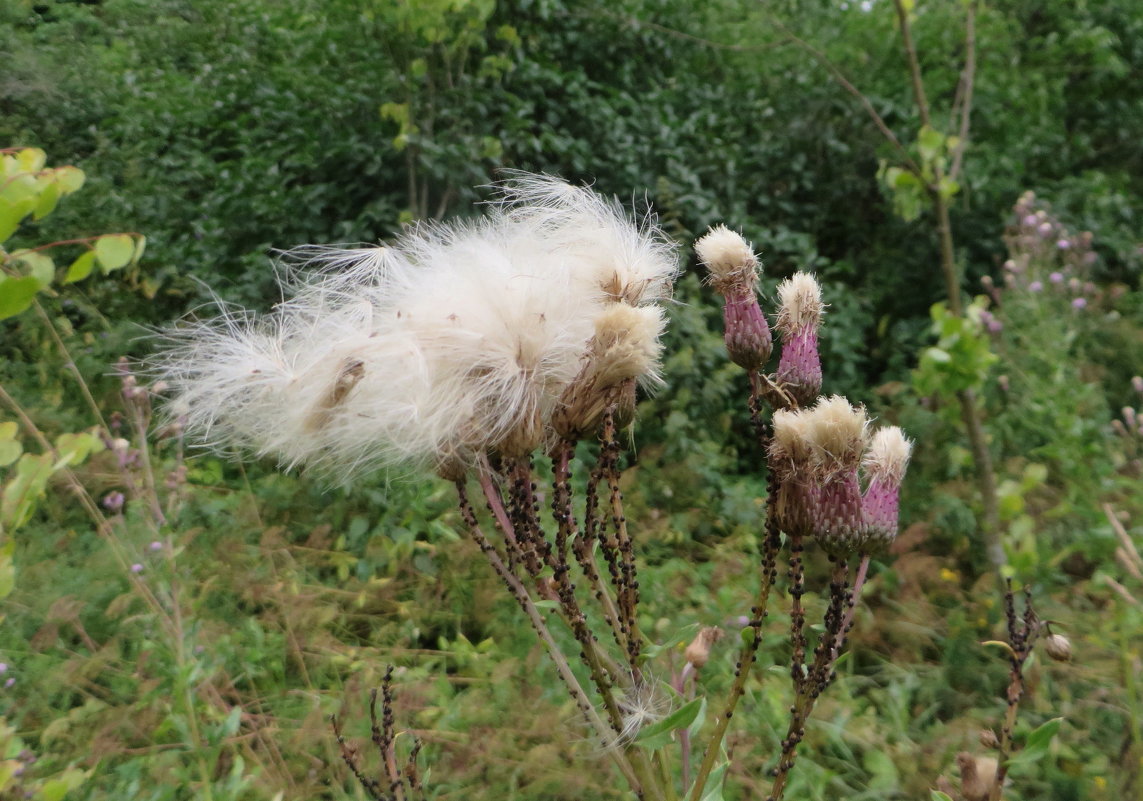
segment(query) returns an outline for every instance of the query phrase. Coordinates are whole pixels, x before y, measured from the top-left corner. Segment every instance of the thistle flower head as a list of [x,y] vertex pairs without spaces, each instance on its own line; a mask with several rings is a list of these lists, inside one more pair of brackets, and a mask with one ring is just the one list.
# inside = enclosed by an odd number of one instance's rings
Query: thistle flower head
[[888,426],[877,430],[872,437],[862,460],[862,467],[865,475],[871,483],[875,482],[888,487],[899,487],[904,477],[912,451],[913,444],[898,426]]
[[759,264],[751,245],[739,234],[721,224],[710,228],[706,234],[695,242],[694,249],[700,260],[709,272],[711,283],[720,294],[728,297],[732,294],[744,294],[753,289],[757,279]]
[[[652,222],[630,223],[617,205],[551,178],[520,179],[488,218],[472,223],[419,225],[407,229],[391,246],[354,249],[305,247],[291,256],[304,266],[287,274],[282,285],[289,298],[263,318],[225,309],[216,321],[184,325],[170,332],[171,346],[155,366],[175,391],[175,412],[185,414],[188,430],[211,445],[275,456],[287,465],[306,465],[343,478],[381,466],[408,464],[457,474],[486,451],[525,454],[545,440],[563,392],[581,371],[589,350],[604,349],[597,359],[605,384],[626,376],[649,384],[657,381],[662,312],[653,302],[667,298],[675,270],[674,253]],[[648,305],[620,324],[609,282],[622,272],[620,295]],[[598,344],[600,319],[603,326],[606,347]]]
[[816,330],[820,323],[824,308],[820,286],[815,278],[807,273],[800,272],[780,283],[777,289],[780,305],[776,326],[786,337],[807,329]]
[[868,439],[868,421],[864,408],[851,406],[846,398],[836,395],[820,400],[807,414],[806,436],[809,442],[814,469],[823,481],[857,470]]

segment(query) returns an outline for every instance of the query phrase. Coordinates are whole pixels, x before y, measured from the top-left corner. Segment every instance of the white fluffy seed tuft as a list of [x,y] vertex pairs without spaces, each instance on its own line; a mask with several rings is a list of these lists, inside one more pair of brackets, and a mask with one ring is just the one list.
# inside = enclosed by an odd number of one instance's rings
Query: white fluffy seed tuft
[[718,225],[710,228],[706,234],[695,242],[694,248],[697,256],[710,273],[711,281],[719,292],[725,295],[731,288],[739,287],[745,290],[753,287],[757,279],[758,261],[750,243],[739,234],[723,225]]
[[780,304],[776,327],[786,335],[811,327],[815,328],[819,325],[824,308],[820,286],[815,278],[807,273],[799,272],[780,283],[777,289]]
[[878,430],[873,436],[862,462],[862,467],[868,479],[889,486],[898,487],[902,483],[912,451],[913,444],[898,426],[889,426]]
[[596,322],[621,300],[634,306],[613,340],[612,370],[651,385],[657,381],[663,314],[657,303],[667,299],[678,267],[674,248],[649,218],[633,224],[616,203],[546,176],[519,176],[504,186],[503,197],[485,220],[456,224],[425,224],[409,228],[389,246],[346,249],[306,246],[286,255],[295,265],[283,275],[284,301],[262,318],[224,307],[216,320],[179,325],[167,333],[169,348],[156,360],[153,370],[173,388],[172,413],[185,418],[187,431],[215,449],[249,451],[345,480],[361,472],[399,464],[434,469],[471,465],[478,455],[509,443],[539,443],[562,392],[580,371],[589,347],[599,334]]

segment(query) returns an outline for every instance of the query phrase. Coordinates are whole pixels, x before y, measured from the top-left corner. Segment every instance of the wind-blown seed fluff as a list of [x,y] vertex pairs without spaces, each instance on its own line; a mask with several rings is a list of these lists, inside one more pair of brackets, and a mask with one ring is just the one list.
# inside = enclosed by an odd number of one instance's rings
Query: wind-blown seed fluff
[[[282,288],[291,296],[263,318],[224,309],[220,319],[175,328],[157,370],[175,389],[174,413],[185,416],[188,431],[216,448],[249,450],[344,478],[375,467],[403,464],[450,470],[471,464],[482,451],[528,449],[540,445],[562,392],[580,371],[599,316],[613,305],[612,278],[621,273],[629,284],[623,293],[646,305],[667,298],[676,268],[673,251],[649,220],[633,226],[616,205],[553,179],[530,177],[527,189],[503,200],[487,219],[473,223],[420,225],[406,230],[391,246],[354,249],[306,247],[291,255],[305,267],[288,275]],[[640,342],[621,368],[652,384],[657,379],[661,309],[647,306]],[[543,199],[543,193],[575,201]]]
[[862,467],[865,475],[871,481],[877,481],[887,485],[898,486],[902,483],[911,454],[913,445],[900,428],[895,426],[889,426],[876,431],[862,460]]

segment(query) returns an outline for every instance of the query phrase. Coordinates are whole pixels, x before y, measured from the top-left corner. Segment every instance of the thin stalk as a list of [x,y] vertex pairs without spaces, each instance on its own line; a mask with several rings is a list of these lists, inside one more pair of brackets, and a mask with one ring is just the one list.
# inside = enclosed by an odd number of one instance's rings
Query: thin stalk
[[456,485],[461,512],[471,536],[497,574],[509,589],[513,597],[527,616],[577,706],[637,795],[642,797],[644,785],[636,775],[626,753],[621,749],[615,747],[615,735],[611,728],[597,713],[592,702],[572,671],[566,658],[547,626],[541,614],[526,588],[505,564],[478,524],[474,510],[469,501],[463,481],[457,481]]

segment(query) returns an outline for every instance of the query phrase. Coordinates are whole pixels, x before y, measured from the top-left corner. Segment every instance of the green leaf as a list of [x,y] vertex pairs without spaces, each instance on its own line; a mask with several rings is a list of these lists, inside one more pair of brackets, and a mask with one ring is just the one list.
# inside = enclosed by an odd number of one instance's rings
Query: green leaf
[[[705,783],[701,797],[701,801],[723,801],[723,796],[722,792],[723,784],[723,780],[728,767],[730,763],[724,761],[710,772]],[[690,797],[690,791],[686,796]]]
[[0,186],[0,198],[14,204],[23,203],[29,203],[28,211],[34,206],[39,193],[39,187],[35,176],[30,174],[19,174],[9,179]]
[[28,308],[32,302],[41,285],[38,279],[33,276],[16,277],[0,276],[0,320],[15,316]]
[[133,264],[140,261],[145,250],[147,242],[146,237],[140,234],[136,237],[134,253],[131,260]]
[[47,454],[24,454],[17,464],[15,475],[4,488],[3,494],[0,498],[0,528],[11,530],[23,525],[31,516],[35,503],[43,493],[52,471],[51,455]]
[[39,148],[24,148],[16,153],[16,159],[20,169],[25,172],[34,173],[40,171],[44,166],[46,162],[46,152]]
[[18,228],[22,220],[31,209],[31,204],[27,202],[13,202],[0,198],[0,243],[6,241]]
[[55,208],[61,195],[61,191],[59,185],[55,181],[51,181],[42,188],[33,210],[33,220],[39,220],[51,213]]
[[81,432],[77,433],[64,433],[58,437],[55,444],[58,460],[53,466],[53,470],[58,470],[65,466],[76,465],[85,460],[90,454],[102,451],[105,447],[101,438],[90,432]]
[[55,263],[45,252],[23,250],[12,253],[11,257],[27,266],[29,270],[29,274],[37,279],[42,287],[49,286],[54,278],[55,272]]
[[5,467],[13,463],[22,454],[22,445],[16,436],[18,430],[17,425],[14,421],[0,422],[0,467]]
[[99,237],[96,241],[94,251],[102,270],[106,273],[119,269],[130,263],[135,251],[135,244],[131,236],[127,234],[110,234]]
[[1052,741],[1058,732],[1063,721],[1063,717],[1056,717],[1045,722],[1028,735],[1023,749],[1014,755],[1007,761],[1008,765],[1026,764],[1036,762],[1047,754]]
[[15,541],[10,539],[0,546],[0,600],[6,597],[14,590],[16,573],[13,557]]
[[703,698],[696,698],[681,707],[660,721],[642,729],[634,741],[646,746],[651,739],[658,739],[660,735],[668,735],[675,730],[688,727],[697,716],[704,702]]
[[944,793],[940,791],[936,790],[931,790],[931,797],[930,801],[954,801],[951,797]]
[[73,283],[81,280],[87,277],[92,271],[95,264],[96,254],[94,250],[87,250],[74,261],[69,267],[63,282],[65,284]]
[[693,721],[688,727],[688,733],[693,737],[697,736],[700,732],[705,721],[706,705],[705,696],[699,699],[701,702],[700,707]]
[[85,173],[80,169],[73,166],[65,166],[55,169],[56,182],[60,186],[62,194],[70,194],[79,190],[83,185],[85,181]]

